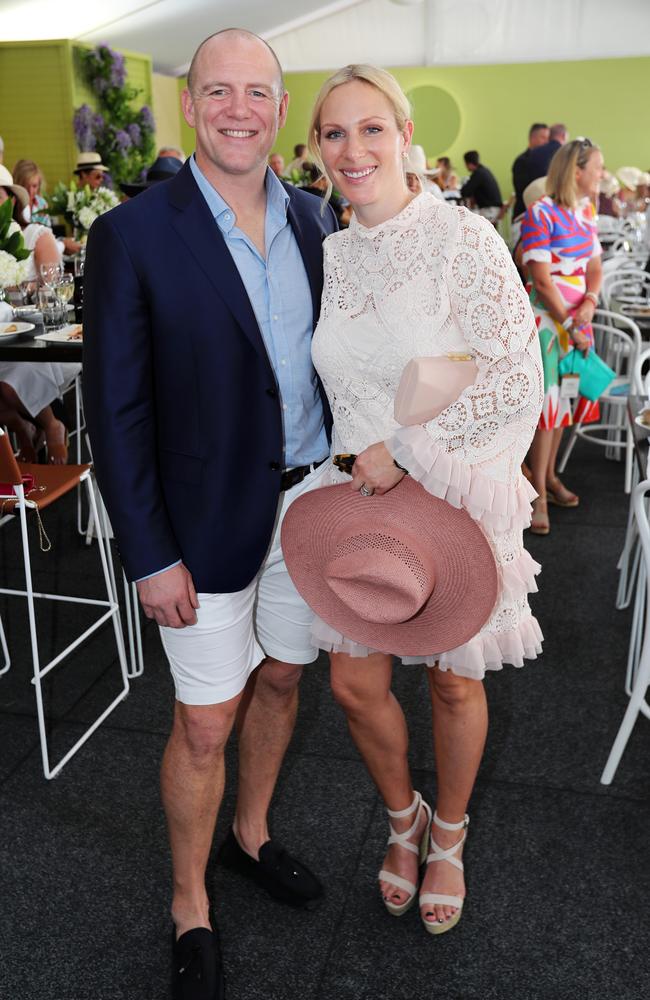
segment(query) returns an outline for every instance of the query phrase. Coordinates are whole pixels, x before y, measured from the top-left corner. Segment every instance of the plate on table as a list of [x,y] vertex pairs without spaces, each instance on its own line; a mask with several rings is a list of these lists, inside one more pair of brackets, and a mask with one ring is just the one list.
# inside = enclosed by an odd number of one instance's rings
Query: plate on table
[[43,334],[38,335],[35,339],[41,341],[60,344],[83,345],[83,336],[74,336],[83,330],[81,324],[69,324],[58,330],[54,330]]
[[34,329],[34,324],[23,322],[11,322],[7,323],[0,323],[0,340],[5,341],[10,340]]
[[635,417],[635,423],[645,435],[650,435],[650,424],[646,424],[642,422],[641,417],[641,413]]

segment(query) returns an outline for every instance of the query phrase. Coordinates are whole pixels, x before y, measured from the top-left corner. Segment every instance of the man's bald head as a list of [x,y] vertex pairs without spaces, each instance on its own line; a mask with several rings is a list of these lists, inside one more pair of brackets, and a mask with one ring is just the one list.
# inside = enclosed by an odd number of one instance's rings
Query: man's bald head
[[280,96],[284,93],[285,89],[282,69],[276,54],[269,44],[257,35],[245,29],[237,28],[227,28],[214,33],[202,41],[195,52],[190,65],[187,78],[187,88],[192,94],[196,83],[197,69],[201,54],[205,47],[215,39],[222,38],[225,42],[239,40],[258,43],[265,48],[270,55],[277,69],[277,82]]

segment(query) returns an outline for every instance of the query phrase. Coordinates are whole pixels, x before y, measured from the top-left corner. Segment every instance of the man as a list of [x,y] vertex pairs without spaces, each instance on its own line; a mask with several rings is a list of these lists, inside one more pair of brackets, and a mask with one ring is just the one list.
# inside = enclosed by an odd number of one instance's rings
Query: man
[[286,168],[286,176],[291,177],[292,171],[296,171],[300,173],[303,171],[305,163],[309,162],[307,145],[303,144],[298,144],[294,146],[294,159],[290,162]]
[[539,177],[546,176],[552,159],[558,149],[568,141],[568,130],[564,124],[558,123],[551,126],[549,133],[549,141],[536,147],[530,154],[528,160],[528,184]]
[[479,152],[472,150],[464,153],[464,161],[470,176],[461,189],[462,198],[471,202],[476,211],[495,225],[500,216],[502,207],[502,200],[500,190],[496,179],[489,169],[480,162]]
[[518,241],[521,224],[521,218],[525,211],[525,205],[523,199],[523,192],[532,179],[528,173],[528,164],[531,150],[545,144],[549,141],[549,127],[544,123],[536,123],[531,124],[528,136],[528,147],[514,161],[512,165],[512,178],[514,194],[514,202],[512,210],[511,239],[513,248]]
[[278,178],[283,178],[285,171],[285,165],[284,158],[281,154],[276,152],[271,154],[268,159],[269,167]]
[[268,836],[267,811],[283,756],[293,731],[301,666],[318,657],[309,635],[312,615],[288,579],[278,535],[289,502],[318,484],[326,468],[328,412],[309,352],[322,290],[322,240],[337,227],[333,214],[311,195],[282,184],[267,167],[267,157],[286,118],[288,101],[276,55],[264,41],[244,30],[227,29],[205,39],[194,55],[182,99],[183,115],[196,134],[196,151],[174,176],[96,220],[90,232],[86,259],[84,393],[97,475],[129,578],[136,579],[145,614],[158,622],[176,688],[175,716],[162,767],[162,792],[173,858],[174,995],[185,1000],[220,1000],[224,989],[216,930],[205,887],[205,871],[224,785],[224,747],[235,722],[239,737],[238,808],[220,860],[254,879],[274,896],[296,906],[311,906],[323,894],[319,881]]
[[164,146],[159,149],[157,155],[157,159],[164,158],[175,159],[183,163],[186,157],[182,150],[176,147]]
[[104,178],[104,174],[109,169],[102,164],[100,154],[95,152],[83,152],[79,154],[76,168],[73,172],[76,178],[78,188],[83,189],[87,184],[92,190],[96,190],[103,185]]

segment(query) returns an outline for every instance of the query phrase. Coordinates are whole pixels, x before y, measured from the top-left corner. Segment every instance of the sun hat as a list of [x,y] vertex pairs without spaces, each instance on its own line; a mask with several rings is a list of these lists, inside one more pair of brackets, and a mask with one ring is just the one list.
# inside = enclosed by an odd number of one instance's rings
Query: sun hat
[[608,198],[612,198],[620,189],[620,183],[614,175],[607,171],[605,171],[599,183],[599,193]]
[[0,186],[12,191],[24,209],[29,203],[29,196],[27,191],[24,187],[13,182],[13,177],[9,170],[2,164],[0,164]]
[[546,175],[535,179],[527,185],[523,192],[522,196],[527,209],[546,194]]
[[78,156],[77,164],[73,172],[75,174],[82,172],[94,170],[99,170],[106,173],[109,169],[102,163],[100,154],[96,152],[81,152]]
[[121,189],[129,198],[134,197],[154,184],[164,180],[168,180],[179,172],[183,165],[182,161],[175,157],[167,156],[163,156],[157,158],[147,171],[145,182],[119,184]]
[[641,183],[640,177],[642,172],[639,168],[633,167],[621,167],[617,172],[617,177],[623,186],[630,190],[635,190],[637,186]]
[[313,490],[296,499],[286,513],[281,532],[282,546],[288,571],[299,593],[323,620],[345,636],[372,649],[398,655],[433,655],[456,648],[471,639],[488,619],[497,600],[497,568],[489,542],[471,515],[432,495],[407,475],[388,494],[364,497],[347,483]]
[[405,160],[405,171],[433,177],[438,175],[440,171],[439,168],[428,168],[427,163],[426,155],[423,147],[419,145],[411,145]]

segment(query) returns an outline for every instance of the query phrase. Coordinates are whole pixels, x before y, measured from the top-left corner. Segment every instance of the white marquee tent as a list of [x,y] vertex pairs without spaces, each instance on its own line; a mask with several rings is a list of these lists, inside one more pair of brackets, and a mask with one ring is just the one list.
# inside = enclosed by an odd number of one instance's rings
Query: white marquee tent
[[182,75],[199,40],[224,26],[242,26],[261,34],[272,43],[287,70],[330,68],[352,61],[369,61],[386,65],[467,65],[650,55],[650,2],[643,0],[529,0],[333,0],[209,0],[102,0],[101,4],[80,0],[0,0],[0,37],[4,41],[68,37],[94,43],[104,41],[117,47],[151,54],[157,72]]

